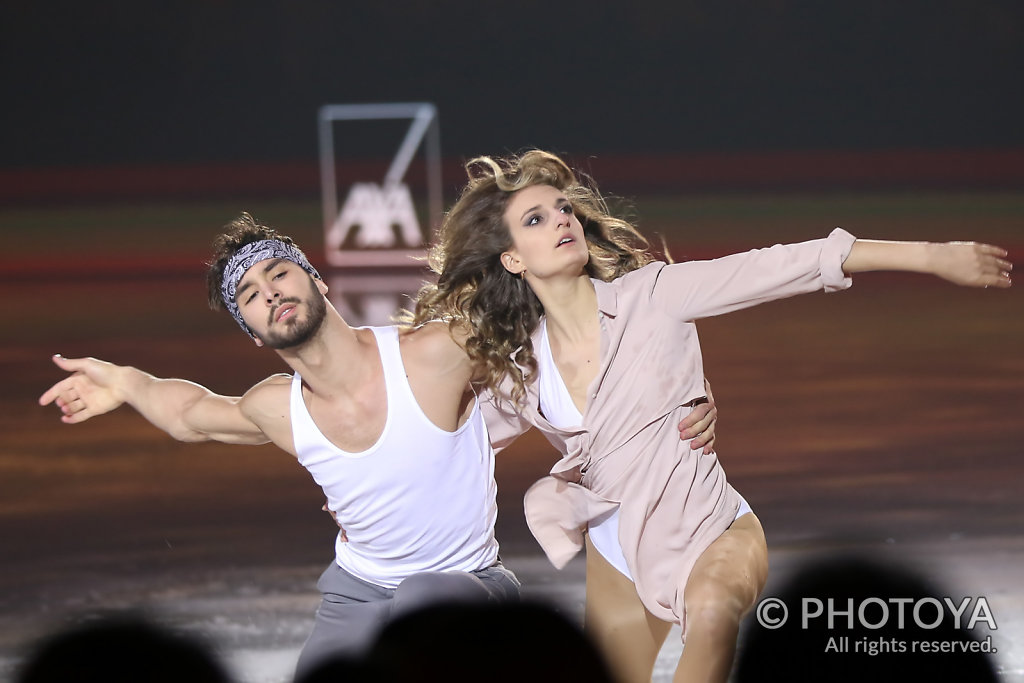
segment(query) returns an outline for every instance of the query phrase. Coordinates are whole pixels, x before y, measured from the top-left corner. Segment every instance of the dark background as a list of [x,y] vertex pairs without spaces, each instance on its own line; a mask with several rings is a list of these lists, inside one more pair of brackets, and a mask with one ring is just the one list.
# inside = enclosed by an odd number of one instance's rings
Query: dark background
[[[0,13],[0,169],[119,164],[307,161],[316,156],[315,115],[320,104],[427,100],[439,105],[444,154],[452,158],[539,146],[570,154],[706,153],[779,150],[1004,149],[1023,145],[1024,4],[1014,0],[864,0],[857,2],[798,1],[559,2],[527,0],[512,3],[394,0],[388,2],[191,0],[140,2],[109,0],[105,2],[5,2]],[[352,155],[378,153],[351,141]]]

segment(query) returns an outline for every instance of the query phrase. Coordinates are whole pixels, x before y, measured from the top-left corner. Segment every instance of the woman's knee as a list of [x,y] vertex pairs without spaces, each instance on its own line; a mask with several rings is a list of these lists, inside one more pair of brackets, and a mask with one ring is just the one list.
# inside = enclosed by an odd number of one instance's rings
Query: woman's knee
[[737,628],[740,620],[755,603],[764,581],[762,574],[756,567],[730,565],[724,562],[707,564],[699,573],[692,574],[683,595],[688,624],[692,626],[699,623],[705,628],[715,631],[731,631]]
[[737,631],[741,618],[748,608],[745,596],[725,590],[708,590],[698,592],[687,598],[685,606],[686,612],[687,629],[690,633],[698,629],[703,632],[725,635],[732,634]]

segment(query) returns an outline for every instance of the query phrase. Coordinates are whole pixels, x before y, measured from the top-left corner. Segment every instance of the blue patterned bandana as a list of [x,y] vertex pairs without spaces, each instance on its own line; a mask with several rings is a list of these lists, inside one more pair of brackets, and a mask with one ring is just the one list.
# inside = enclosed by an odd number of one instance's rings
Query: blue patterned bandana
[[255,264],[270,259],[281,258],[297,264],[316,279],[321,279],[319,273],[309,262],[303,253],[295,246],[286,244],[278,240],[262,240],[247,244],[236,251],[225,266],[221,287],[221,297],[228,311],[244,331],[252,337],[256,337],[243,320],[239,307],[235,299],[238,285],[245,273]]

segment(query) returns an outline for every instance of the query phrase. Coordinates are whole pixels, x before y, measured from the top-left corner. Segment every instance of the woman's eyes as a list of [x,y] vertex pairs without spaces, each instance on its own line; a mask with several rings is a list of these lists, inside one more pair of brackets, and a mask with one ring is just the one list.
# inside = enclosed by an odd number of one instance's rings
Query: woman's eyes
[[[539,224],[543,218],[539,215],[532,215],[527,218],[525,225],[527,226],[531,226]],[[558,208],[558,212],[568,215],[572,215],[573,213],[572,205],[565,204]]]

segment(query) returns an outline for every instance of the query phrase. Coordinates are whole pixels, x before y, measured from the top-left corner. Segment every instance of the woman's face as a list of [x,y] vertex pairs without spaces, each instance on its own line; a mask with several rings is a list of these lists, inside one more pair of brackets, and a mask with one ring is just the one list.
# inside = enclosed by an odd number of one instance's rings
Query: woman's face
[[515,192],[507,203],[504,218],[512,239],[513,247],[502,254],[501,261],[506,269],[517,275],[525,270],[527,278],[542,278],[562,274],[579,275],[590,258],[582,227],[569,202],[561,190],[549,185],[534,185]]

